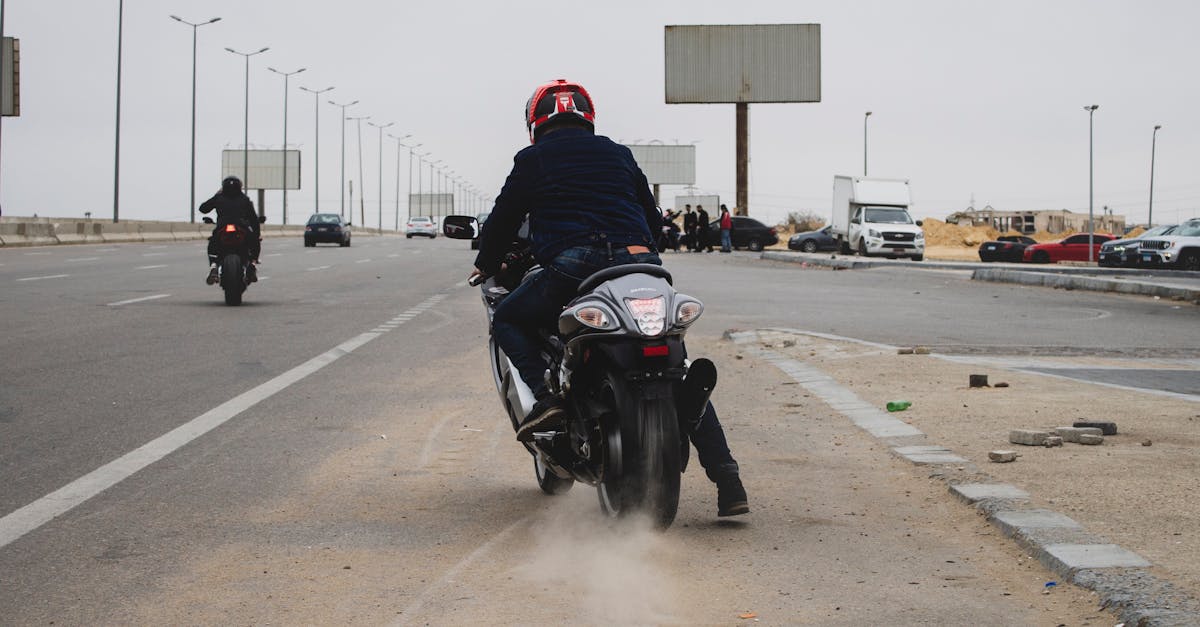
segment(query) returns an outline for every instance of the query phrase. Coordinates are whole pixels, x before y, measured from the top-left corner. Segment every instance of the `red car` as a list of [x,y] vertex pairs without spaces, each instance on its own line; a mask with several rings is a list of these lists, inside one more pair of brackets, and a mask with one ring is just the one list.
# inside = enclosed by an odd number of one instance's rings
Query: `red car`
[[[1104,242],[1115,239],[1113,235],[1097,233],[1091,234],[1084,233],[1072,235],[1057,242],[1040,243],[1028,246],[1023,251],[1023,262],[1046,263],[1056,263],[1062,261],[1089,261],[1089,248],[1091,249],[1091,261],[1099,260],[1099,249]],[[1089,246],[1089,237],[1093,243]]]

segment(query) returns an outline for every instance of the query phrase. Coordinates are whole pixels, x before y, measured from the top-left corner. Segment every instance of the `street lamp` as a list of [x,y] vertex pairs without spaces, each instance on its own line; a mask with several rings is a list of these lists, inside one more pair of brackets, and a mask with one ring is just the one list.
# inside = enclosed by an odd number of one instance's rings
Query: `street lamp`
[[[388,136],[397,140],[396,183],[396,202],[394,224],[394,229],[399,232],[398,222],[400,201],[400,197],[399,193],[400,189],[400,168],[401,148],[407,145],[403,144],[404,139],[411,137],[411,133],[398,137],[389,133]],[[410,148],[410,160],[408,169],[409,179],[409,194],[411,194],[411,157],[412,153]]]
[[[245,102],[244,125],[244,166],[243,189],[248,189],[249,184],[248,175],[248,115],[249,107],[248,103],[249,97],[249,61],[250,57],[266,52],[270,48],[264,47],[256,52],[246,53],[239,52],[226,46],[226,51],[245,57]],[[264,208],[260,205],[259,210],[260,216],[264,214]]]
[[866,111],[864,117],[864,177],[866,177],[868,172],[868,133],[867,120],[872,115],[872,111]]
[[[117,61],[116,94],[115,134],[114,149],[113,218],[114,223],[119,222],[119,182],[120,148],[120,132],[121,78],[122,43],[123,31],[123,0],[118,1],[118,40]],[[1,14],[4,6],[0,5]]]
[[296,74],[304,72],[307,68],[301,68],[291,72],[284,72],[268,66],[268,70],[284,77],[285,84],[284,93],[283,132],[283,168],[282,175],[283,179],[282,202],[282,223],[287,225],[287,160],[287,125],[288,103],[288,84],[290,76]]
[[195,194],[196,123],[196,93],[197,47],[197,33],[198,27],[214,23],[222,19],[219,17],[215,17],[205,22],[193,23],[171,14],[170,18],[193,28],[193,48],[192,81],[191,130],[191,153],[190,200],[189,204],[190,222],[195,224],[195,211],[196,207]]
[[[365,180],[363,174],[362,143],[361,138],[361,122],[364,120],[369,120],[370,116],[349,117],[348,120],[356,121],[357,132],[358,154],[358,161],[360,181],[360,222],[365,229]],[[350,208],[351,220],[352,218],[352,205]]]
[[301,90],[314,94],[315,149],[314,168],[314,213],[319,213],[319,139],[319,99],[320,95],[333,89],[333,86],[318,90],[315,90],[300,86]]
[[1094,104],[1089,106],[1084,106],[1084,110],[1089,111],[1089,251],[1088,262],[1094,261],[1094,232],[1093,213],[1094,191],[1094,171],[1093,148],[1094,144],[1093,127],[1094,111],[1100,107]]
[[[358,100],[345,104],[338,104],[330,99],[329,103],[335,106],[340,107],[342,111],[341,138],[341,183],[340,187],[341,191],[340,200],[340,215],[346,217],[345,192],[346,188],[345,173],[345,123],[348,119],[345,114],[345,109],[356,104]],[[352,211],[350,217],[352,222]]]
[[379,157],[378,162],[379,180],[378,187],[379,191],[378,204],[378,227],[382,234],[382,206],[383,200],[382,196],[383,148],[383,133],[385,129],[394,125],[394,122],[382,125],[379,125],[368,121],[368,125],[379,129],[379,136],[378,149]]
[[1156,134],[1161,127],[1161,125],[1155,125],[1152,134],[1152,152],[1151,161],[1150,182],[1149,213],[1147,223],[1147,228],[1151,228],[1153,225],[1152,219],[1153,203],[1154,167],[1155,161]]
[[434,197],[430,209],[432,215],[436,215],[438,207],[437,204],[438,199],[436,194],[438,188],[435,188],[434,171],[435,167],[444,163],[444,160],[438,159],[440,160],[427,162],[430,170],[430,181],[429,181],[431,193]]

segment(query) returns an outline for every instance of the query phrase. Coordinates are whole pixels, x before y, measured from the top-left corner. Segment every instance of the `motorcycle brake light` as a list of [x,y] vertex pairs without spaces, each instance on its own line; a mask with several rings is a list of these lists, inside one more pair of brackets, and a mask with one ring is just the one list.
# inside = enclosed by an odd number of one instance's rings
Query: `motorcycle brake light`
[[662,332],[665,326],[666,306],[665,298],[661,296],[645,299],[625,299],[626,305],[636,321],[639,329],[643,334],[653,336]]
[[644,357],[663,357],[669,355],[669,346],[665,345],[660,345],[656,346],[644,346],[642,351]]
[[231,233],[236,232],[237,229],[235,225],[231,224],[227,224],[225,228],[225,232]]

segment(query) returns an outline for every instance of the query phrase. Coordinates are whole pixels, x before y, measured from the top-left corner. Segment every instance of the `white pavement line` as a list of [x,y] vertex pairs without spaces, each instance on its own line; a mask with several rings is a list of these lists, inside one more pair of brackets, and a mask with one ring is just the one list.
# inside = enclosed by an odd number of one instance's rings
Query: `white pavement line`
[[121,301],[106,304],[107,306],[114,307],[135,303],[164,298],[169,297],[171,294],[158,294],[154,295]]
[[169,253],[143,253],[142,256],[145,257],[150,257],[165,256]]
[[273,253],[265,255],[265,257],[269,257],[282,256],[282,253]]
[[58,274],[56,275],[52,275],[29,277],[15,279],[19,282],[30,281],[35,281],[48,279],[63,278],[68,277],[71,275],[63,274]]
[[28,256],[34,256],[49,255],[52,253],[48,252],[42,251],[40,252],[29,252],[23,253]]
[[83,258],[71,258],[63,261],[70,263],[75,262],[82,262],[99,260],[99,257],[85,257]]
[[444,587],[449,584],[466,568],[489,552],[497,545],[504,541],[518,527],[527,523],[529,519],[525,517],[514,522],[481,545],[452,567],[446,571],[434,582],[426,587],[420,595],[401,612],[401,616],[394,625],[404,625],[409,624],[414,616],[430,601],[445,594]]
[[369,259],[361,259],[356,261],[355,263],[367,263],[373,260]]
[[318,271],[330,268],[332,266],[326,265],[322,266],[320,266],[309,268],[306,270],[310,272],[314,271]]
[[[367,332],[359,335],[208,411],[161,436],[45,496],[0,518],[0,549],[55,518],[65,513],[244,412],[373,340],[380,337],[379,333]],[[424,302],[439,302],[446,297],[442,294],[431,297]]]
[[151,265],[135,267],[136,270],[142,270],[151,269],[164,268],[169,266],[163,264],[159,264],[157,265]]
[[395,258],[399,257],[399,254],[389,254],[388,253],[387,258]]
[[151,249],[164,249],[169,247],[166,245],[155,245],[148,247]]

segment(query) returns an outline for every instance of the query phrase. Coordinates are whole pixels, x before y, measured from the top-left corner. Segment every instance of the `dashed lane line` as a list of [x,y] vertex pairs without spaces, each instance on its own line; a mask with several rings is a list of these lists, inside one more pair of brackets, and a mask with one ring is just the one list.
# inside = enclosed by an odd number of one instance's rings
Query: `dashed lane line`
[[57,274],[55,275],[51,275],[28,277],[16,279],[19,282],[36,281],[50,279],[61,278],[65,278],[71,276],[67,274]]
[[168,267],[167,265],[163,264],[158,264],[156,265],[151,265],[135,267],[136,270],[143,270],[163,268]]
[[131,299],[119,301],[111,303],[107,303],[107,306],[114,307],[164,298],[170,297],[170,294],[157,294],[149,296]]

